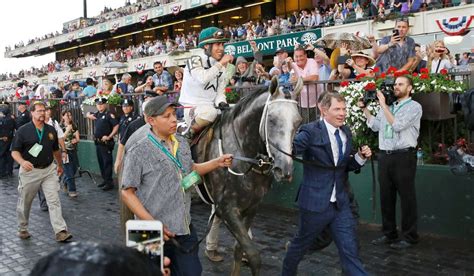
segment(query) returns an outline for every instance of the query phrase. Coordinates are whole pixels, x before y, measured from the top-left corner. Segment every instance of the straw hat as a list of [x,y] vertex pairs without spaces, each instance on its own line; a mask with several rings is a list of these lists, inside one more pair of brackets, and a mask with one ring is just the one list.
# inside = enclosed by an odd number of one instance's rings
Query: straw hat
[[375,59],[373,58],[369,55],[361,51],[360,52],[352,54],[351,56],[352,58],[359,57],[363,57],[368,59],[369,63],[368,62],[367,67],[372,67],[375,63]]

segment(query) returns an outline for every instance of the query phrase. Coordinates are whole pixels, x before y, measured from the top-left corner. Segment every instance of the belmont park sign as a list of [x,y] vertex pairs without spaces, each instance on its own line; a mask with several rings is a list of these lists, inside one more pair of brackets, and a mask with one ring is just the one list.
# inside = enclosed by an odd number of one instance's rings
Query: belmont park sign
[[[264,55],[274,55],[278,48],[282,48],[290,52],[292,52],[296,44],[306,45],[315,43],[317,39],[321,37],[321,31],[322,30],[318,29],[300,32],[292,33],[276,36],[267,37],[263,38],[255,39],[258,48],[262,53]],[[224,50],[226,54],[230,54],[236,57],[241,56],[248,57],[252,57],[253,53],[250,45],[248,41],[240,41],[242,42],[230,43],[226,44]]]

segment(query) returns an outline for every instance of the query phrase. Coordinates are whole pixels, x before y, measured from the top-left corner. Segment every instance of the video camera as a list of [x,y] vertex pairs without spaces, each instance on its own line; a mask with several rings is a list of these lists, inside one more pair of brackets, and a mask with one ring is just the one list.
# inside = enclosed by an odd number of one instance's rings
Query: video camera
[[[381,91],[385,98],[385,103],[389,106],[393,104],[397,99],[394,93],[394,79],[388,78],[384,80],[384,81],[381,85],[380,91]],[[374,88],[374,90],[370,90],[365,93],[362,101],[363,101],[364,106],[367,106],[370,102],[378,100],[377,99],[376,92],[377,92]]]

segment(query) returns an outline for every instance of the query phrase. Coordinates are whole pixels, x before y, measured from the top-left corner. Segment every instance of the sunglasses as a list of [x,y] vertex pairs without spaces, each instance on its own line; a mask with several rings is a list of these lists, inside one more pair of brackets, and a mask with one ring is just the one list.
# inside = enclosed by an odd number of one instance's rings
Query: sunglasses
[[230,38],[230,33],[228,32],[226,32],[222,30],[219,30],[213,33],[213,38],[216,39],[226,39]]

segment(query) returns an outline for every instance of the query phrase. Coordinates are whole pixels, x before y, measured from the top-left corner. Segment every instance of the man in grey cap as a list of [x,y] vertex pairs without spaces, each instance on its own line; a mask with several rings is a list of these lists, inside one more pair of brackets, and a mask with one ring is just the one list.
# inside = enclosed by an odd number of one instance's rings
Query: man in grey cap
[[[197,248],[188,253],[184,251],[190,250],[197,241],[196,231],[191,222],[190,212],[191,198],[190,187],[192,183],[186,181],[188,175],[202,176],[216,169],[231,166],[232,162],[232,155],[226,153],[220,157],[201,164],[194,163],[191,157],[191,153],[187,140],[175,134],[177,128],[176,103],[169,103],[166,96],[159,96],[149,101],[145,108],[146,122],[151,126],[127,151],[124,161],[122,180],[122,200],[135,215],[136,219],[145,220],[159,220],[164,224],[163,237],[166,242],[164,248],[164,255],[171,258],[171,271],[177,275],[201,275],[202,268],[198,255]],[[174,238],[183,247],[179,249],[173,243],[169,242],[169,238]]]

